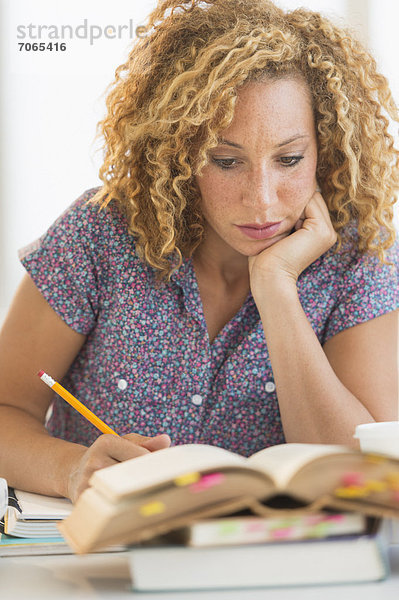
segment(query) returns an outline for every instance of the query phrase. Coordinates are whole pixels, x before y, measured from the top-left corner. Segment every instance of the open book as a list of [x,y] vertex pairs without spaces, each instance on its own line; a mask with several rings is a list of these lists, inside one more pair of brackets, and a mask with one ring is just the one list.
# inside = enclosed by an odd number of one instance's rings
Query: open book
[[326,507],[341,510],[355,510],[371,516],[399,517],[399,460],[377,455],[368,455],[342,446],[306,444],[284,444],[265,449],[247,458],[217,447],[202,445],[184,445],[167,448],[96,471],[90,481],[90,487],[81,494],[71,514],[58,526],[65,538],[76,552],[82,553],[98,549],[111,544],[135,543],[187,525],[200,518],[230,514],[248,507],[254,514],[265,516],[292,510],[316,511]]

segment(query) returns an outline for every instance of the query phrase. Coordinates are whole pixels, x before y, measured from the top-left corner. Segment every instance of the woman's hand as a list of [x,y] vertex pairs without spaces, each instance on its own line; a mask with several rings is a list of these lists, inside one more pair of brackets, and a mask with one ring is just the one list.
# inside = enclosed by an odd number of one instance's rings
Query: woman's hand
[[96,470],[167,447],[171,445],[171,440],[167,434],[161,434],[154,437],[146,437],[139,434],[132,433],[121,437],[110,434],[106,434],[100,435],[90,447],[82,450],[82,454],[79,461],[71,467],[68,483],[68,496],[72,502],[75,502],[84,489],[88,487],[90,477]]
[[296,282],[301,272],[332,246],[336,242],[337,236],[332,225],[327,207],[320,193],[316,190],[305,208],[303,213],[295,226],[295,230],[289,235],[255,256],[249,258],[249,270],[252,293],[267,279],[283,276]]

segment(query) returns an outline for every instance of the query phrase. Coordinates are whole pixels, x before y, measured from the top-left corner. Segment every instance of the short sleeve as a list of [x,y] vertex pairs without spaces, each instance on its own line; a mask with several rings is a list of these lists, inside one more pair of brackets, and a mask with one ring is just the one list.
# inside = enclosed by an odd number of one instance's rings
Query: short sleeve
[[69,326],[78,332],[86,335],[90,332],[96,321],[99,306],[99,286],[100,272],[98,245],[100,233],[98,208],[86,203],[97,190],[86,191],[70,208],[65,211],[41,238],[19,251],[19,259],[39,290],[52,308]]
[[387,261],[392,264],[382,264],[376,255],[356,253],[342,271],[339,284],[339,293],[335,304],[326,324],[324,340],[328,339],[342,330],[367,321],[399,308],[399,245],[397,241],[387,252]]

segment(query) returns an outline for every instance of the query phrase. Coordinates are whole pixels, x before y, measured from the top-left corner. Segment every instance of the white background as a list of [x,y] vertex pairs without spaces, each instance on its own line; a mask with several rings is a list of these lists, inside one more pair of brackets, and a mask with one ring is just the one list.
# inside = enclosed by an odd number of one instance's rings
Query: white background
[[[0,59],[1,63],[0,132],[0,320],[24,272],[17,259],[17,249],[29,243],[39,236],[66,207],[86,189],[99,184],[98,169],[101,163],[99,143],[95,141],[96,125],[105,113],[104,91],[113,78],[115,69],[127,56],[130,44],[127,33],[120,39],[108,39],[104,36],[91,45],[89,39],[64,39],[68,49],[64,52],[19,52],[16,26],[33,24],[78,26],[84,23],[101,26],[127,24],[131,18],[135,27],[143,22],[156,0],[115,0],[111,2],[89,0],[0,0]],[[377,57],[380,69],[388,76],[395,97],[399,99],[399,76],[396,65],[399,52],[397,25],[399,18],[399,1],[390,0],[277,0],[282,7],[295,8],[300,4],[319,11],[355,29]]]

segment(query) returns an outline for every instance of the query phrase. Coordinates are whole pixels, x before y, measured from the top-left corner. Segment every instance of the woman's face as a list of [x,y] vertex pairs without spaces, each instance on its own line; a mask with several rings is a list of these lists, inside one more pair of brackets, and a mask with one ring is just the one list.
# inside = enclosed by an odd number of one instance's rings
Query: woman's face
[[211,239],[221,249],[230,249],[246,256],[253,256],[289,234],[302,214],[316,187],[317,143],[310,94],[305,82],[297,77],[248,83],[239,91],[233,122],[220,135],[218,146],[210,150],[208,163],[196,180],[201,194],[203,214],[206,222],[207,240]]

